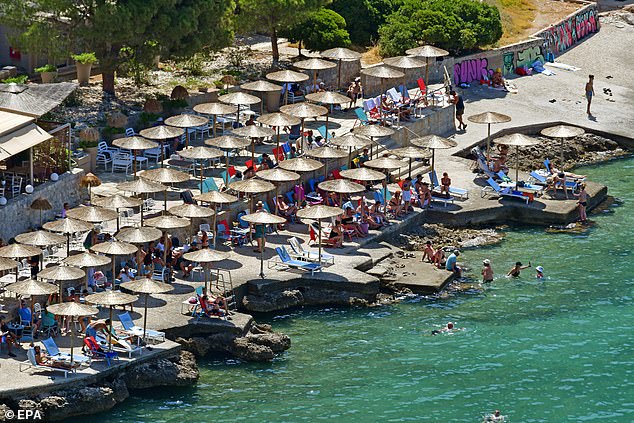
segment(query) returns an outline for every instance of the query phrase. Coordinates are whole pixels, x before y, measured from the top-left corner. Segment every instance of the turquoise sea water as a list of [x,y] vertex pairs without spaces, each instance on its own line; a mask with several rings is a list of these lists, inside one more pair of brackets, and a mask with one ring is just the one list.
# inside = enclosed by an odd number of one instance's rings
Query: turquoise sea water
[[[227,360],[200,361],[201,379],[196,388],[155,390],[136,394],[112,411],[80,421],[109,422],[293,422],[304,421],[377,422],[427,421],[432,422],[480,422],[483,415],[499,407],[511,422],[634,422],[634,413],[634,179],[634,157],[580,170],[592,179],[609,185],[611,194],[626,201],[611,214],[591,217],[597,223],[587,235],[547,234],[540,228],[513,229],[501,245],[465,251],[461,260],[478,271],[482,259],[491,258],[497,279],[483,290],[452,295],[442,300],[416,299],[390,307],[349,309],[309,309],[258,319],[291,336],[294,345],[288,352],[270,364],[248,364]],[[520,279],[508,279],[502,276],[516,260],[544,266],[547,280],[536,281],[533,271],[525,270]],[[430,330],[451,321],[466,330],[449,335],[429,336]]]

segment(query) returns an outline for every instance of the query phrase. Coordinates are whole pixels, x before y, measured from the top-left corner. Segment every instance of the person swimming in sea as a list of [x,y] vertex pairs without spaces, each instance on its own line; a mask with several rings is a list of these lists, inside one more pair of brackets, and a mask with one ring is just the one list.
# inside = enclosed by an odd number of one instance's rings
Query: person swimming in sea
[[538,266],[534,269],[536,269],[536,278],[539,279],[544,279],[544,269],[542,266]]
[[483,422],[504,422],[506,421],[505,416],[501,415],[501,414],[500,410],[495,410],[494,413],[485,416]]
[[455,331],[462,330],[462,328],[455,328],[455,326],[453,322],[448,322],[447,325],[439,329],[435,329],[431,331],[431,335],[437,335],[437,334],[453,332]]
[[528,265],[524,267],[522,263],[518,261],[510,270],[507,274],[507,276],[511,276],[516,278],[520,276],[522,270],[529,268],[531,265],[530,260]]

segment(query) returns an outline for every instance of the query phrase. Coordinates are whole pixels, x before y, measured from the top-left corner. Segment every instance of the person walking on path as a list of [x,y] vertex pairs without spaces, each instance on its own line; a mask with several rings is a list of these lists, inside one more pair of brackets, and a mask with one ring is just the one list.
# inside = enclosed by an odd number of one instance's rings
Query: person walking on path
[[463,117],[465,109],[464,101],[461,95],[457,94],[455,90],[451,90],[450,93],[452,102],[455,106],[456,110],[456,119],[459,121],[458,130],[466,130],[467,125],[463,121]]
[[585,94],[587,101],[587,113],[590,117],[592,115],[590,110],[592,99],[595,93],[594,92],[593,82],[594,80],[594,75],[589,75],[589,79],[585,86]]

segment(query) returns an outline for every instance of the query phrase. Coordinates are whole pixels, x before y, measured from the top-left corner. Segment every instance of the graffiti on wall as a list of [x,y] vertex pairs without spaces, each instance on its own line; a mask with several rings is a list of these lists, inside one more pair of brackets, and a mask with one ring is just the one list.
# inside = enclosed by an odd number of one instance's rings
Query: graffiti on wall
[[468,59],[454,65],[454,70],[453,74],[454,82],[457,85],[464,83],[470,83],[474,81],[480,81],[484,76],[489,77],[494,71],[488,68],[488,62],[487,58],[478,58],[476,59]]
[[505,76],[513,74],[515,69],[515,63],[514,52],[510,52],[504,53],[503,58],[503,68],[502,66],[503,75]]
[[544,58],[541,52],[541,48],[538,46],[534,46],[523,50],[519,50],[517,53],[517,60],[516,67],[521,67],[525,66],[530,67],[537,59],[543,63],[544,63]]
[[589,35],[598,31],[599,25],[598,10],[594,7],[589,7],[581,12],[564,20],[558,24],[548,28],[539,34],[544,40],[544,44],[545,52],[550,52],[557,55],[572,47],[577,43]]

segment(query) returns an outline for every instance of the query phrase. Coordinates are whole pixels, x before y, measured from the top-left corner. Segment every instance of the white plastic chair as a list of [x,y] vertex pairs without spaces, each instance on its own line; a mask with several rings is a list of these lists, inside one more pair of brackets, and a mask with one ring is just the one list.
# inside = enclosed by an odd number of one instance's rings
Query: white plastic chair
[[117,153],[114,157],[112,163],[112,167],[111,174],[116,170],[123,170],[128,174],[132,166],[132,158],[128,154],[124,153]]

